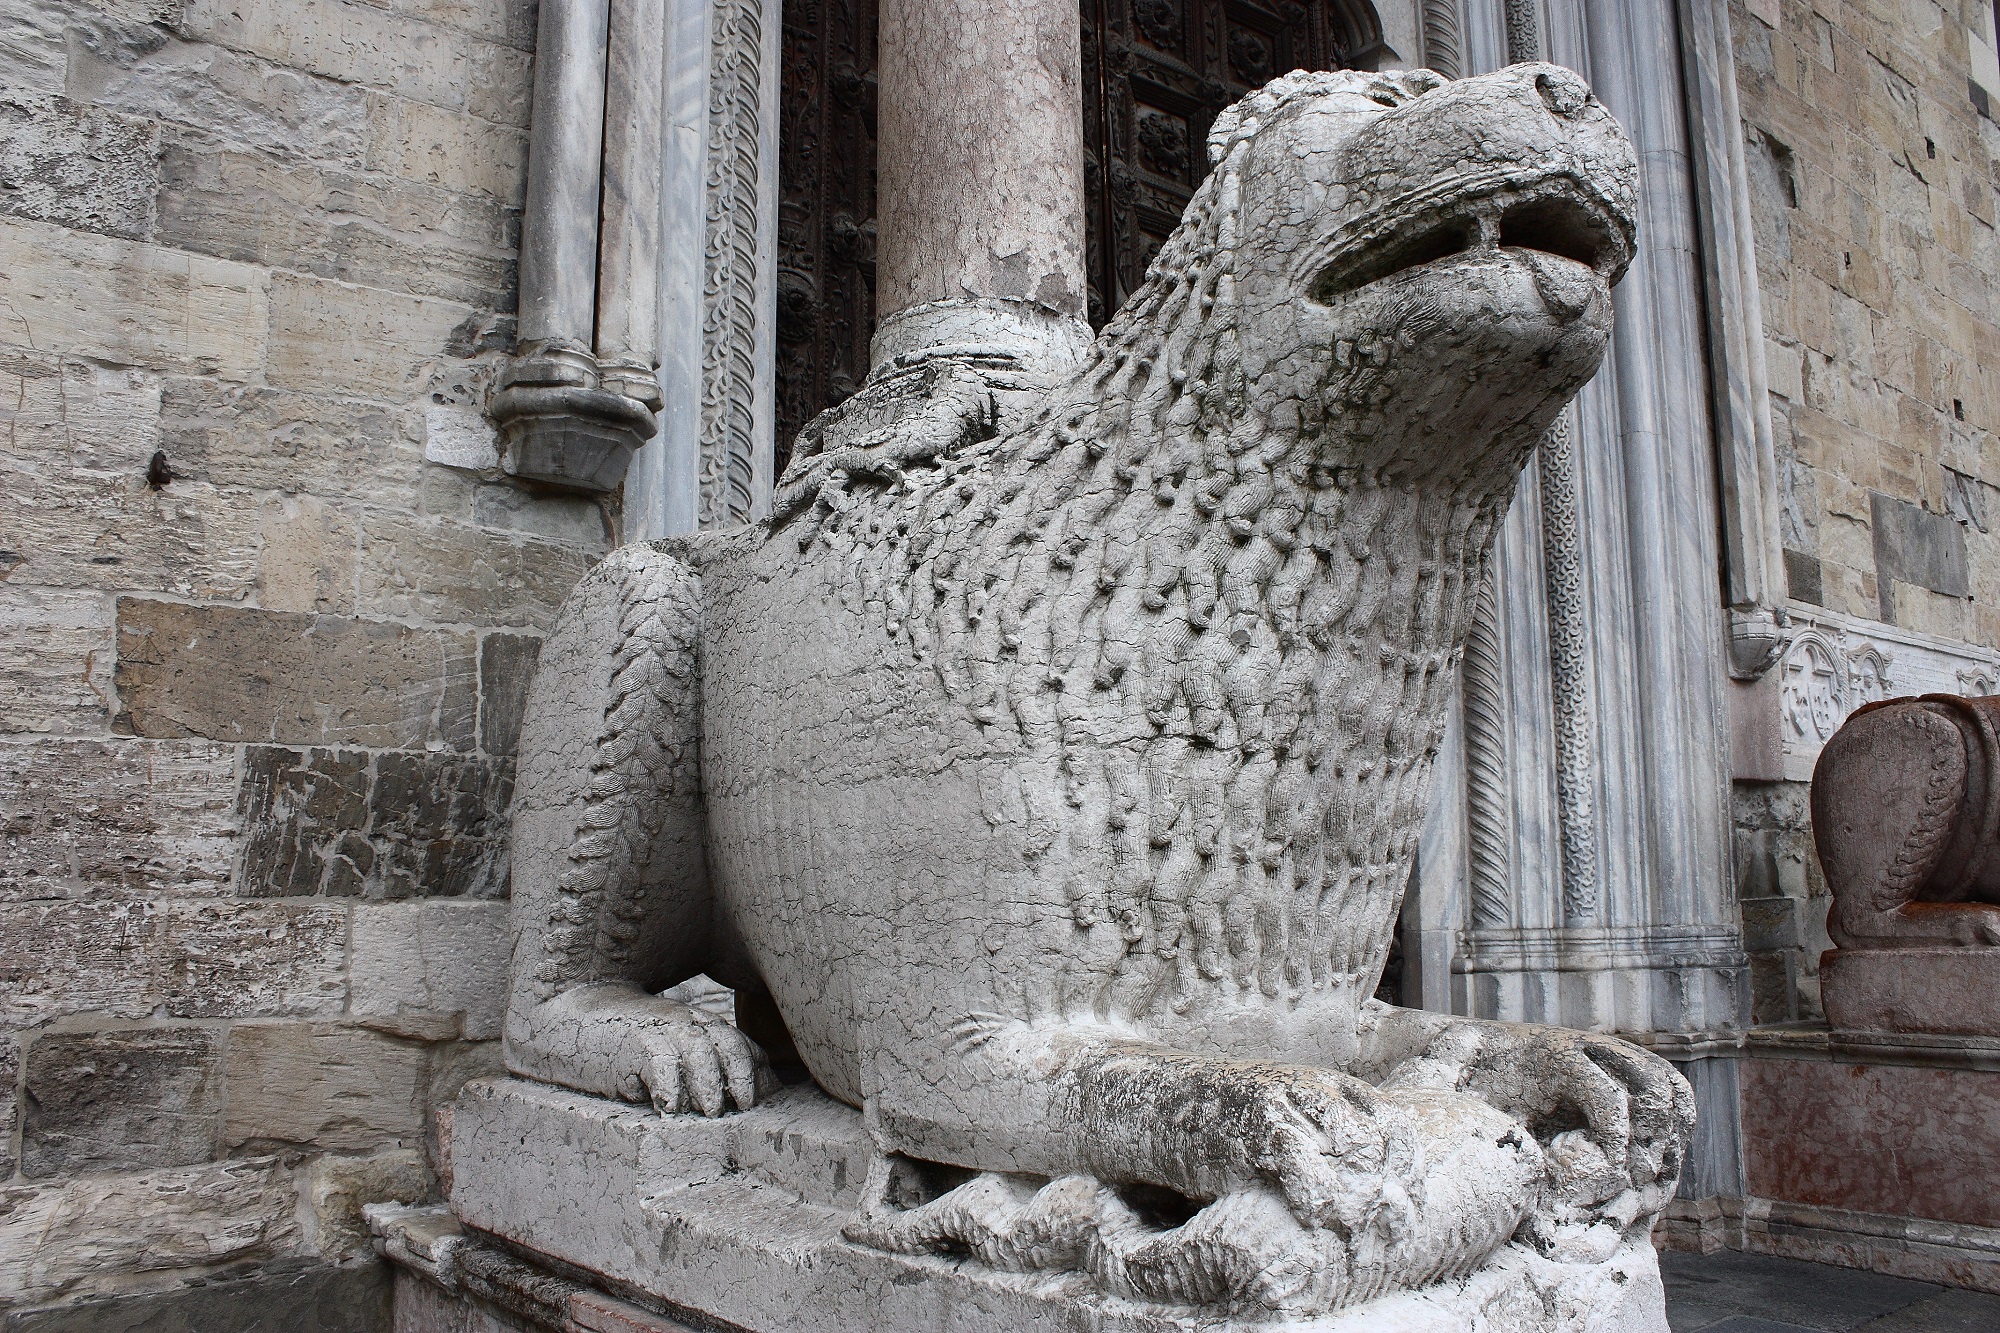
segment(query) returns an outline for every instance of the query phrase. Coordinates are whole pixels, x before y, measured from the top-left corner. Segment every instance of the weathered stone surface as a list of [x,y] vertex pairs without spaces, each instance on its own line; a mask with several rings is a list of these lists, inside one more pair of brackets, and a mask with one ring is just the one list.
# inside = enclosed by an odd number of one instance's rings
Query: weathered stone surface
[[118,472],[80,469],[28,474],[0,463],[0,546],[19,555],[12,577],[22,584],[157,592],[227,601],[243,600],[254,585],[257,572],[257,513],[242,497],[194,482],[153,488],[146,479],[146,458]]
[[210,892],[231,881],[238,840],[235,806],[237,756],[233,748],[201,742],[49,741],[0,745],[0,899],[71,897],[115,891],[182,894]]
[[1838,1030],[1965,1035],[2000,1038],[2000,948],[1871,948],[1828,950],[1820,963],[1821,992],[1827,1022]]
[[364,520],[360,586],[361,604],[365,614],[506,626],[545,627],[573,585],[591,563],[589,555],[567,545],[492,532],[463,523],[426,519],[396,511],[370,510]]
[[0,733],[102,733],[109,718],[114,658],[111,610],[101,595],[85,591],[34,589],[11,584],[4,575],[23,559],[19,552],[0,549]]
[[197,481],[263,490],[295,490],[316,496],[341,496],[375,503],[408,504],[423,471],[420,420],[404,410],[352,397],[315,395],[201,378],[170,377],[160,388],[161,442],[175,470]]
[[[70,77],[71,94],[101,108],[193,129],[201,143],[262,151],[294,161],[307,158],[359,168],[367,140],[367,96],[364,90],[209,44],[179,40],[149,23],[84,23],[75,30]],[[178,0],[162,0],[163,7],[178,13]]]
[[1970,596],[1965,526],[1950,517],[1880,493],[1870,493],[1871,525],[1883,620],[1896,624],[1893,585],[1896,581],[1954,597]]
[[376,899],[426,896],[505,897],[507,882],[507,811],[512,789],[511,767],[498,760],[407,752],[370,752],[254,746],[246,750],[241,817],[245,843],[242,893],[258,897],[358,896]]
[[2000,1074],[1989,1070],[1934,1068],[1828,1060],[1747,1059],[1740,1069],[1744,1123],[1755,1131],[1745,1136],[1746,1193],[1754,1196],[1892,1216],[1928,1218],[1986,1227],[2000,1226],[2000,1201],[1985,1165],[2000,1158]]
[[313,24],[291,23],[283,11],[234,4],[229,0],[185,0],[181,28],[187,35],[258,55],[280,65],[378,89],[504,124],[525,125],[529,100],[529,51],[480,39],[471,33],[340,0],[324,5]]
[[453,302],[280,271],[270,276],[268,382],[274,386],[320,392],[345,393],[406,401],[416,396],[449,346],[454,331],[476,314],[469,307]]
[[514,531],[566,542],[587,550],[601,550],[610,544],[611,530],[603,505],[594,498],[536,493],[514,485],[496,484],[480,486],[474,493],[473,518],[480,526]]
[[0,1308],[129,1290],[137,1276],[177,1270],[191,1277],[229,1264],[268,1261],[298,1254],[304,1249],[291,1171],[277,1158],[263,1157],[118,1176],[89,1176],[43,1185],[0,1187]]
[[45,1033],[36,1037],[27,1050],[21,1174],[29,1178],[182,1166],[209,1161],[215,1154],[223,1107],[223,1032],[220,1028],[177,1025],[84,1033]]
[[391,1146],[416,1146],[424,1134],[429,1056],[426,1046],[355,1026],[329,1023],[246,1022],[231,1029],[228,1057],[228,1105],[222,1140],[234,1152],[272,1151],[285,1146],[341,1151],[362,1151]]
[[16,1170],[16,1133],[19,1127],[19,1108],[18,1090],[21,1068],[21,1046],[19,1034],[0,1031],[0,1180],[11,1178]]
[[406,98],[379,96],[371,100],[369,145],[365,161],[369,170],[465,196],[475,196],[517,209],[522,205],[527,155],[527,133],[523,127],[493,123]]
[[[494,309],[513,306],[515,213],[498,199],[460,193],[438,185],[297,163],[273,154],[219,152],[206,142],[170,142],[161,157],[158,240],[224,258],[300,269],[324,277]],[[489,133],[517,136],[518,132],[476,123]]]
[[320,1156],[303,1169],[301,1184],[309,1244],[324,1257],[351,1260],[374,1257],[363,1209],[374,1203],[418,1204],[436,1197],[436,1182],[421,1151],[414,1149],[393,1149],[361,1156],[330,1154]]
[[77,104],[60,97],[28,97],[9,85],[0,96],[0,212],[128,239],[150,239],[159,180],[159,126]]
[[168,1291],[81,1301],[38,1310],[20,1310],[2,1317],[4,1333],[268,1333],[277,1328],[289,1333],[386,1333],[392,1321],[391,1280],[387,1265],[378,1262],[340,1267],[296,1261],[262,1265],[255,1275],[204,1280]]
[[310,1016],[339,1013],[347,996],[344,962],[347,920],[345,905],[184,900],[64,901],[0,903],[0,1023],[27,1023],[83,1012],[136,1020],[160,1011],[175,1018],[231,1017],[254,1014]]
[[475,644],[470,634],[335,617],[232,609],[120,598],[116,685],[123,710],[120,725],[139,735],[423,749],[433,744],[469,751],[476,737]]
[[7,25],[0,27],[0,85],[25,93],[52,95],[62,93],[67,62],[63,29],[64,7],[58,0],[25,0],[11,8]]
[[359,529],[352,514],[311,497],[278,496],[266,499],[258,510],[261,545],[256,578],[259,605],[265,610],[347,615],[353,612]]
[[0,348],[0,418],[10,443],[9,463],[25,475],[60,475],[72,471],[142,474],[158,444],[161,377],[138,367],[108,365],[24,348]]
[[506,989],[508,941],[504,903],[429,902],[356,907],[353,928],[352,1013],[358,1017],[415,1020],[435,1016],[454,1019],[465,1037],[476,1040],[498,1036]]
[[[1480,1304],[1464,1283],[1538,1286],[1517,1233],[1581,1265],[1547,1284],[1611,1291],[1651,1264],[1646,1230],[1675,1188],[1694,1117],[1694,1094],[1666,1062],[1609,1037],[1371,1005],[1425,813],[1422,800],[1495,530],[1531,449],[1599,364],[1611,332],[1611,288],[1630,260],[1639,166],[1631,144],[1577,76],[1550,65],[1470,78],[1299,72],[1273,82],[1215,121],[1212,172],[1124,312],[1038,410],[994,423],[994,393],[1025,378],[1011,352],[964,352],[956,366],[892,365],[862,393],[917,400],[885,429],[852,412],[802,434],[766,526],[617,552],[581,581],[544,646],[520,741],[507,1060],[515,1073],[672,1112],[751,1107],[760,1092],[745,1037],[646,981],[723,965],[727,938],[747,948],[819,1086],[868,1111],[882,1150],[986,1173],[905,1199],[885,1169],[842,1235],[879,1251],[1090,1279],[1073,1293],[1219,1311],[1321,1316],[1407,1284],[1420,1317],[1461,1328]],[[1189,1201],[1173,1225],[1145,1223],[1111,1182],[1145,1182]],[[591,1254],[660,1249],[612,1208]],[[1592,1318],[1520,1296],[1524,1329]],[[469,1188],[462,1104],[453,1121],[455,1198]],[[597,1171],[566,1176],[584,1214],[603,1196]],[[1637,1285],[1636,1324],[1661,1325],[1658,1286]]]
[[347,997],[344,954],[349,917],[345,906],[289,903],[209,902],[174,901],[165,906],[158,986],[165,1012],[173,1017],[312,1016],[339,1013]]
[[163,371],[243,380],[263,372],[268,321],[266,290],[271,278],[262,270],[155,246],[76,232],[37,222],[0,219],[0,297],[6,311],[0,335],[14,345],[60,344],[68,354]]
[[490,634],[482,637],[480,652],[480,749],[491,755],[512,755],[515,750],[528,691],[532,683],[541,645],[540,637],[509,634]]
[[66,1014],[87,1012],[136,1019],[151,1013],[159,998],[155,982],[162,929],[161,908],[143,901],[0,903],[0,1021],[23,1024]]

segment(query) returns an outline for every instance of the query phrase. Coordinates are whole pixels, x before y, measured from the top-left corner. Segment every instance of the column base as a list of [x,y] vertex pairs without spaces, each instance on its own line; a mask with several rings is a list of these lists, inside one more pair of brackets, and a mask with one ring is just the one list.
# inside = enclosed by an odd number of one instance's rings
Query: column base
[[1083,361],[1095,340],[1086,322],[1029,301],[997,298],[953,298],[911,306],[882,318],[870,342],[871,379],[900,362],[906,364],[936,356],[1011,356],[1020,370],[1055,382],[1067,376]]

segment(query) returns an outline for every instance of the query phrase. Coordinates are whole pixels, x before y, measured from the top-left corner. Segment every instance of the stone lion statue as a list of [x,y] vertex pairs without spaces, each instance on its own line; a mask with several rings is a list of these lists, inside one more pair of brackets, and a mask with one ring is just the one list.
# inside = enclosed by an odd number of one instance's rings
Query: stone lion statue
[[1618,125],[1570,71],[1529,64],[1455,83],[1415,74],[1293,73],[1250,96],[1215,122],[1210,175],[1138,290],[1064,382],[1039,389],[992,348],[899,363],[805,432],[765,524],[618,552],[580,582],[545,645],[522,740],[515,827],[514,956],[505,1056],[515,1074],[681,1114],[751,1106],[769,1076],[749,1036],[658,992],[702,971],[774,1011],[820,1089],[864,1111],[882,1154],[851,1238],[881,1248],[966,1254],[1011,1269],[1085,1270],[1108,1289],[1149,1299],[1314,1311],[1471,1272],[1513,1238],[1553,1255],[1599,1259],[1644,1230],[1672,1191],[1693,1118],[1688,1086],[1660,1059],[1612,1038],[1399,1009],[1372,999],[1407,879],[1468,621],[1515,481],[1539,438],[1599,364],[1632,245],[1636,157]]

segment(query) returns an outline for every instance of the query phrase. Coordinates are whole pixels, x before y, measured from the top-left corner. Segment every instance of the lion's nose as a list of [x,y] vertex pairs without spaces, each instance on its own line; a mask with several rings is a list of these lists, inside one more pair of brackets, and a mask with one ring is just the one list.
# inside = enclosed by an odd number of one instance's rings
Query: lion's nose
[[1538,93],[1551,111],[1561,117],[1574,117],[1590,99],[1590,91],[1586,82],[1574,72],[1558,67],[1553,67],[1537,73],[1536,82]]

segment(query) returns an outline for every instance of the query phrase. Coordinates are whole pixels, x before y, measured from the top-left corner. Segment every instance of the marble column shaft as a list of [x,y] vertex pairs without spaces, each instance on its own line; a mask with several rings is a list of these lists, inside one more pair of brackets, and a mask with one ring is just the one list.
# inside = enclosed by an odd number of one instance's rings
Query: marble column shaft
[[[902,312],[944,301],[975,303],[1078,323],[1086,307],[1080,20],[1075,0],[880,0],[877,318],[888,325]],[[878,342],[877,359],[911,349],[912,339]]]
[[566,341],[587,348],[593,340],[606,68],[610,0],[542,0],[538,25],[533,116],[522,227],[518,337],[523,344]]
[[604,385],[657,408],[661,400],[656,379],[661,215],[665,0],[612,0],[606,78],[601,212],[596,305],[596,350]]

